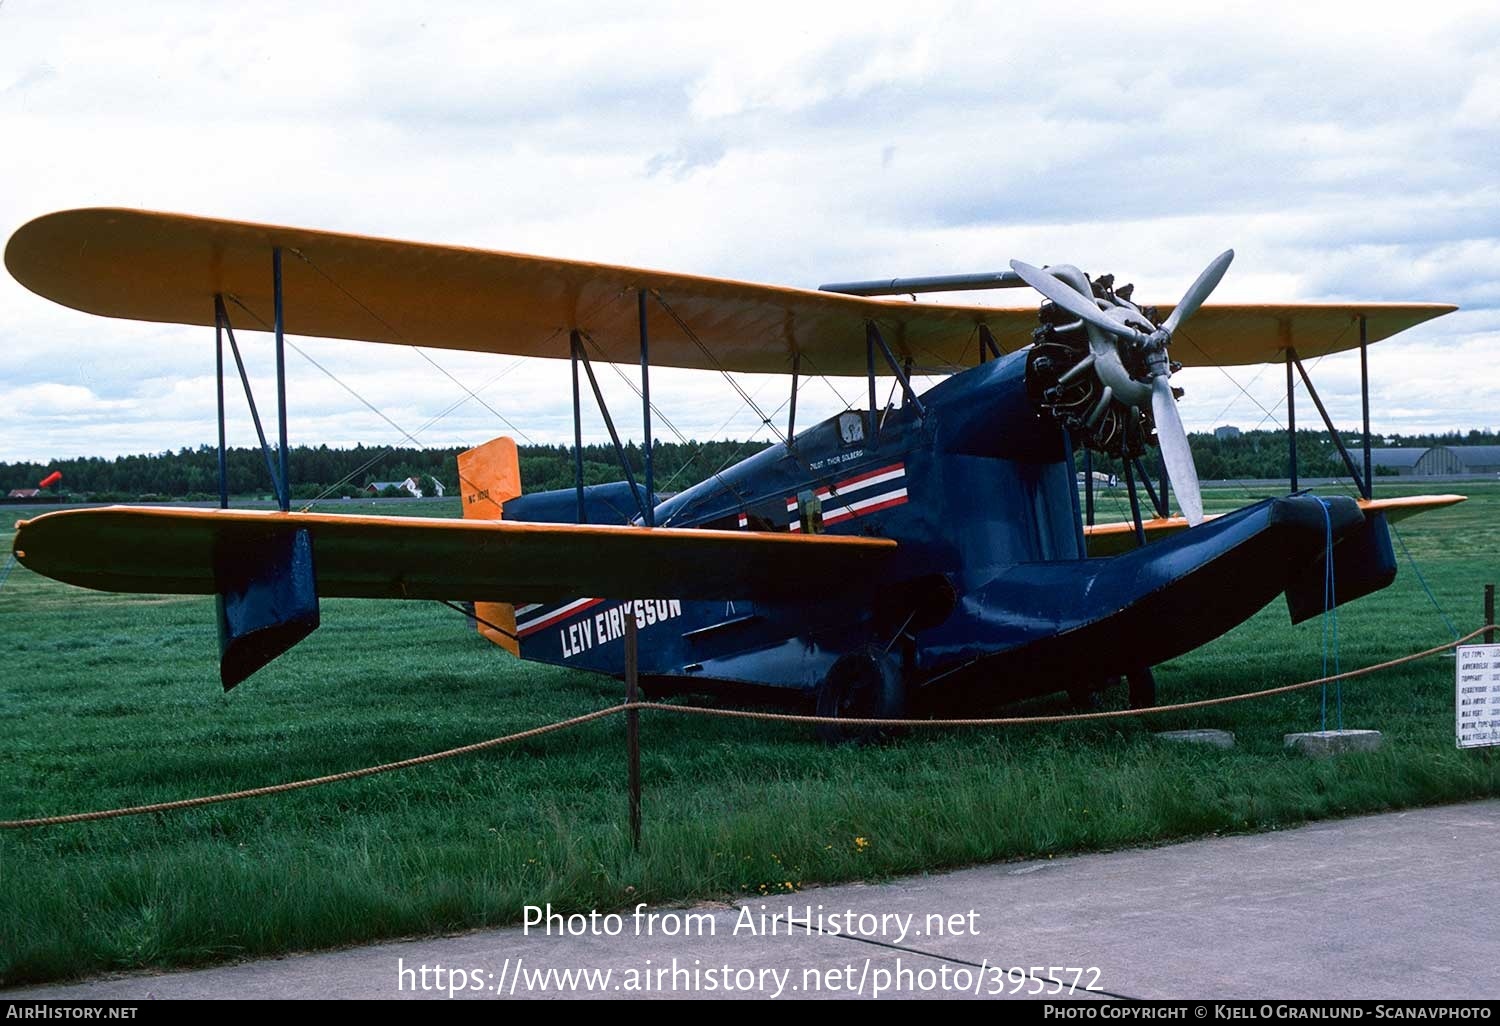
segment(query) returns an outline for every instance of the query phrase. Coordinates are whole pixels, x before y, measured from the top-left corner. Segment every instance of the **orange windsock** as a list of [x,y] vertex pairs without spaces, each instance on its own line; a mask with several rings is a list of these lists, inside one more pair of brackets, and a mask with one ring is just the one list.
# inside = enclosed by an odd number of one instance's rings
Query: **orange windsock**
[[63,474],[59,471],[53,471],[39,482],[38,488],[47,488],[61,481]]

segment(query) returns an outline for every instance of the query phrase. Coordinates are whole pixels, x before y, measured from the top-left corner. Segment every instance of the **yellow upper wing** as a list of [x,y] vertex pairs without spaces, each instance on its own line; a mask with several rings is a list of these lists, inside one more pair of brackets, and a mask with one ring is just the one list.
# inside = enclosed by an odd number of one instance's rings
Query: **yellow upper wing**
[[[654,290],[671,307],[648,303],[652,365],[745,372],[788,372],[795,352],[805,356],[804,372],[862,376],[866,373],[865,322],[874,320],[898,355],[929,371],[955,370],[978,362],[978,325],[987,325],[1006,352],[1026,345],[1037,322],[1037,304],[1006,308],[885,300],[568,260],[126,209],[80,209],[45,215],[17,229],[5,251],[7,269],[27,288],[64,305],[105,316],[195,325],[214,324],[214,294],[225,294],[232,320],[244,327],[266,327],[272,320],[271,249],[283,248],[286,329],[295,334],[566,359],[570,329],[588,331],[607,360],[638,361],[636,289]],[[1372,343],[1456,308],[1439,303],[1206,305],[1176,338],[1173,357],[1186,365],[1229,365],[1274,361],[1289,344],[1308,357],[1358,345],[1357,319],[1365,315]]]
[[791,597],[871,577],[897,549],[888,539],[748,532],[206,509],[107,507],[53,512],[18,524],[13,547],[18,560],[30,569],[66,583],[107,591],[173,594],[214,594],[216,552],[239,549],[279,533],[306,527],[311,535],[318,594],[323,597],[393,598],[546,602],[573,597],[714,599]]

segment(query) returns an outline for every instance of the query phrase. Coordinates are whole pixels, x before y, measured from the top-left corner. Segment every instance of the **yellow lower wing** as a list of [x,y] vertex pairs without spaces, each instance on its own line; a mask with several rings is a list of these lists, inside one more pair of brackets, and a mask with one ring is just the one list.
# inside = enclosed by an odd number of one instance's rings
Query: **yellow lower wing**
[[[1359,499],[1357,504],[1364,512],[1381,512],[1392,522],[1399,521],[1423,512],[1450,506],[1466,500],[1466,496],[1451,494],[1400,497],[1374,500]],[[1136,548],[1133,525],[1128,521],[1084,527],[1088,553],[1092,557],[1115,555]],[[1180,517],[1158,518],[1143,521],[1143,528],[1148,541],[1186,530],[1189,526],[1185,518]],[[1205,516],[1205,521],[1212,520],[1222,513]]]
[[67,583],[105,591],[180,594],[214,594],[216,557],[302,527],[311,534],[318,593],[322,597],[392,598],[548,602],[572,597],[718,599],[794,596],[869,581],[895,551],[896,543],[888,539],[727,531],[179,508],[109,507],[55,512],[17,524],[14,548],[17,559],[31,570]]

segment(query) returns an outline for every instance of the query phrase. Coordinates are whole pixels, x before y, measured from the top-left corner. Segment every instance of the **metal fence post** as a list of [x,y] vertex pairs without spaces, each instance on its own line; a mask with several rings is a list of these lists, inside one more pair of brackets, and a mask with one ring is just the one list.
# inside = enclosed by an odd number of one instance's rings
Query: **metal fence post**
[[627,604],[625,612],[625,654],[626,710],[625,714],[628,768],[629,813],[632,848],[639,851],[641,828],[641,786],[638,712],[632,707],[638,702],[638,655],[636,614],[632,604]]

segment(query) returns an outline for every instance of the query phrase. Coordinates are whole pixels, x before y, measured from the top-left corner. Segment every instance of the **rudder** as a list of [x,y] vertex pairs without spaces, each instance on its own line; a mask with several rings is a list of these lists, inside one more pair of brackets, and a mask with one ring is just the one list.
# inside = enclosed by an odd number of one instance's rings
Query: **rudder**
[[[458,455],[457,460],[464,519],[498,520],[502,518],[504,503],[521,495],[522,490],[517,446],[512,438],[501,436]],[[480,634],[512,654],[519,656],[514,606],[508,603],[476,602],[474,606],[477,628]]]

